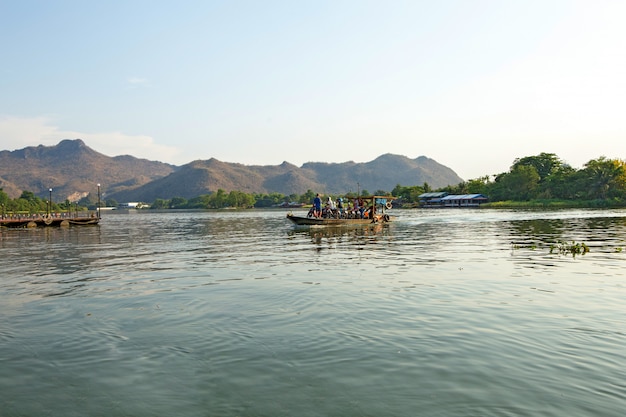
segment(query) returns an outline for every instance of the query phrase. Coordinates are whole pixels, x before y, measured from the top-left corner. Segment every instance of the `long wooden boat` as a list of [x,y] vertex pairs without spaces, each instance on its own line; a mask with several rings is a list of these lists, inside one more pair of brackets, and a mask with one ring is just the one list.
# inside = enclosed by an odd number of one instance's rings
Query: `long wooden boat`
[[314,217],[310,211],[306,216],[296,216],[291,212],[287,214],[287,219],[299,226],[334,226],[357,225],[364,225],[376,223],[387,223],[393,221],[394,217],[387,214],[387,211],[392,208],[391,201],[395,198],[388,196],[369,196],[361,198],[369,203],[365,205],[368,209],[368,214],[363,218],[356,216],[332,216]]
[[91,217],[84,216],[66,217],[40,216],[33,218],[10,218],[0,219],[0,226],[10,228],[23,228],[46,227],[68,227],[72,225],[77,225],[81,226],[85,225],[98,225],[100,218],[95,216]]
[[301,226],[334,226],[347,225],[370,224],[380,222],[388,222],[392,220],[392,217],[387,215],[386,218],[382,216],[375,216],[374,219],[364,218],[365,219],[357,218],[319,218],[303,216],[297,216],[290,213],[286,217],[295,224]]

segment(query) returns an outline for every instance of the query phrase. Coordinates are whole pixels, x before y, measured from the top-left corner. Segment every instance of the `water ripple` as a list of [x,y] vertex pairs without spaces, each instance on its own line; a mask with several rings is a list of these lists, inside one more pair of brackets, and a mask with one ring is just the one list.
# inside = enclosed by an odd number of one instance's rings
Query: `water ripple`
[[[5,415],[274,415],[372,415],[403,416],[417,413],[432,416],[588,416],[621,416],[626,407],[623,345],[626,341],[624,266],[626,259],[626,211],[579,210],[547,211],[471,210],[402,210],[396,223],[355,228],[293,229],[279,211],[250,211],[107,214],[99,228],[0,230],[0,304],[0,408]],[[560,241],[586,242],[592,251],[580,256],[550,253],[550,245]]]

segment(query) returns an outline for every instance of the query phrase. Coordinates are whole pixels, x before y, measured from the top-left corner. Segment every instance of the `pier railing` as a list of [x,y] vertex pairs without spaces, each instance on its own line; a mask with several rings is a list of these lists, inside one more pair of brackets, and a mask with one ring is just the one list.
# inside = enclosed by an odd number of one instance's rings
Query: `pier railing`
[[64,221],[69,224],[77,223],[81,223],[85,224],[90,223],[96,223],[99,219],[97,211],[83,211],[81,212],[63,212],[46,214],[48,213],[8,213],[0,215],[0,226],[11,227],[47,225],[61,225]]

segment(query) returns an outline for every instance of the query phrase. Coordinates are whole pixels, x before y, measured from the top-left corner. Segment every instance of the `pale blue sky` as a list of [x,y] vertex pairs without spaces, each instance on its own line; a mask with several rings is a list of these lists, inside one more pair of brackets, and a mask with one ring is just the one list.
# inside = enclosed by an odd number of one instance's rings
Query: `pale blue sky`
[[216,158],[223,161],[257,165],[274,165],[282,163],[369,161],[386,152],[415,158],[424,155],[454,169],[464,180],[507,171],[515,158],[553,152],[576,168],[598,156],[626,159],[626,1],[502,1],[184,1],[14,1],[0,0],[0,149],[9,150],[79,138],[98,151],[111,156],[124,154],[181,165],[196,159]]

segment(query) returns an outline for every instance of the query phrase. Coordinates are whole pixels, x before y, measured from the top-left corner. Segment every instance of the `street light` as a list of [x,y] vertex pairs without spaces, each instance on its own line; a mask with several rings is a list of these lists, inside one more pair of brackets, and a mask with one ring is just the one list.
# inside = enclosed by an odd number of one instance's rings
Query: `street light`
[[100,198],[100,183],[97,184],[98,201],[97,216],[99,220],[101,217],[101,212],[100,205],[101,207]]
[[52,188],[49,188],[49,198],[48,207],[48,215],[50,215],[52,210]]

